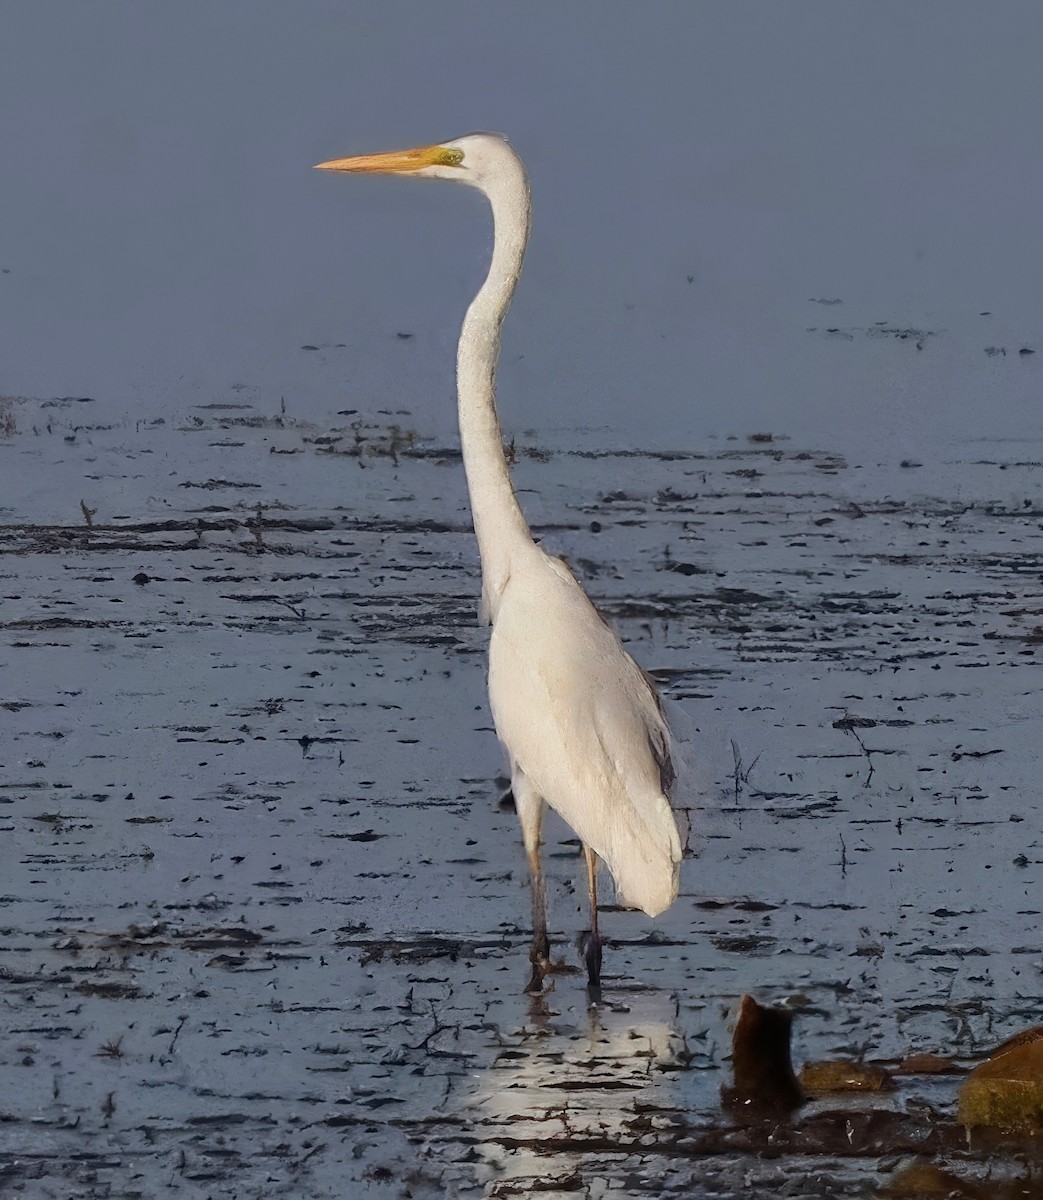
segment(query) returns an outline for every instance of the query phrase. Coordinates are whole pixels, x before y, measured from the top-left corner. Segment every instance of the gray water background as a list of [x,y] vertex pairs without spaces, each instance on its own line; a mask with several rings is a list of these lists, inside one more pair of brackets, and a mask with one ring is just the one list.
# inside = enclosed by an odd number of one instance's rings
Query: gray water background
[[[94,395],[115,413],[152,417],[243,389],[269,406],[284,396],[299,417],[328,411],[333,398],[411,408],[425,424],[452,429],[452,348],[461,311],[482,273],[490,240],[481,197],[442,187],[316,177],[307,168],[331,155],[415,144],[485,127],[509,134],[529,165],[535,196],[535,235],[523,285],[506,328],[501,404],[511,427],[628,429],[639,403],[644,443],[764,429],[923,456],[951,438],[1040,435],[1039,365],[1015,353],[1038,336],[1043,303],[1036,249],[1043,166],[1038,150],[1043,20],[1035,3],[564,4],[102,3],[4,6],[0,56],[0,137],[5,159],[0,337],[8,395]],[[865,338],[876,322],[931,331],[930,353],[897,359],[886,342]],[[389,340],[399,329],[416,335],[407,348]],[[304,357],[300,345],[343,347]]]

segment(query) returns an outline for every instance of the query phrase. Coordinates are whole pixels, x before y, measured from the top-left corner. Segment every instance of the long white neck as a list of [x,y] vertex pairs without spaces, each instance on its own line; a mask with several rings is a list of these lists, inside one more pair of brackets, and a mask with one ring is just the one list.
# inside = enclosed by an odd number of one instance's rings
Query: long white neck
[[528,182],[520,159],[505,146],[503,169],[482,187],[492,206],[494,225],[494,247],[488,276],[466,312],[458,347],[458,411],[462,450],[483,574],[483,615],[493,621],[511,569],[512,556],[533,545],[528,525],[517,501],[509,474],[495,402],[495,377],[500,348],[500,328],[518,281],[529,233],[530,206]]

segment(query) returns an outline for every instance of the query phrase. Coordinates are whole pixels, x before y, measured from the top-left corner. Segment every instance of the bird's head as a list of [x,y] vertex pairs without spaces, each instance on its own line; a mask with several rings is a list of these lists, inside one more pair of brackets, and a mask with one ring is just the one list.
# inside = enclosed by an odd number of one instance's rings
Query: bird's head
[[475,133],[446,142],[396,151],[334,159],[316,165],[316,169],[363,174],[399,174],[425,178],[445,179],[483,188],[506,159],[517,161],[505,138],[497,134]]

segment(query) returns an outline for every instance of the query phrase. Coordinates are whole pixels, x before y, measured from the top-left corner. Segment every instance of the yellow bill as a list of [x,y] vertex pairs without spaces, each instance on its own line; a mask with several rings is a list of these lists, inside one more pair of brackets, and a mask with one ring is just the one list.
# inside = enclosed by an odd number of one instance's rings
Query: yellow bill
[[408,173],[435,166],[458,166],[463,158],[463,151],[454,148],[437,144],[398,151],[348,157],[326,161],[316,165],[316,169],[360,173]]

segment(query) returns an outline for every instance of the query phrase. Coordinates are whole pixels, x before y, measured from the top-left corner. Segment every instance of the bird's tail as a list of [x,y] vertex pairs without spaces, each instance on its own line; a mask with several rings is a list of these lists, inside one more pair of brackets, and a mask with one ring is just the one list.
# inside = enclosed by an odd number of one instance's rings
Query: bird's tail
[[673,904],[678,894],[682,846],[669,803],[664,795],[661,799],[666,820],[657,820],[654,833],[645,823],[635,822],[641,828],[631,828],[628,821],[623,828],[610,830],[608,838],[596,850],[605,862],[615,881],[619,902],[626,906],[640,909],[653,918]]

